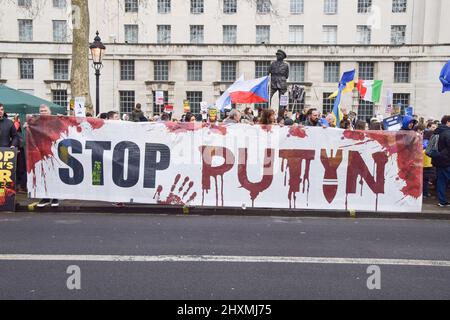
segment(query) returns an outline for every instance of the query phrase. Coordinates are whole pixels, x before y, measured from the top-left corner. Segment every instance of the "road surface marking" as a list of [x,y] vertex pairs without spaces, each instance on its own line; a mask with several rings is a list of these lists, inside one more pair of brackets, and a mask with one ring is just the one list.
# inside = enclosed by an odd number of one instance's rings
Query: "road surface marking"
[[380,265],[403,266],[447,267],[450,267],[450,261],[428,260],[390,259],[354,258],[339,258],[317,257],[281,257],[259,256],[213,256],[203,255],[199,256],[191,255],[171,255],[149,256],[102,255],[33,255],[10,254],[8,255],[0,255],[0,261],[66,261],[97,262],[163,262],[200,262],[223,263],[275,263],[298,264],[332,264],[355,265]]

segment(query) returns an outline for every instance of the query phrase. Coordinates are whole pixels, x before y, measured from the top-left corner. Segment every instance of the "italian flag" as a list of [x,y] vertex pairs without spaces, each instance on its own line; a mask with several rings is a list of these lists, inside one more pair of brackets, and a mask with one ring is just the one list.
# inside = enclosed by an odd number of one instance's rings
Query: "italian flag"
[[359,80],[358,84],[356,86],[360,94],[360,96],[363,100],[371,102],[376,103],[380,102],[381,92],[383,81],[381,80],[373,80],[369,81],[363,80]]

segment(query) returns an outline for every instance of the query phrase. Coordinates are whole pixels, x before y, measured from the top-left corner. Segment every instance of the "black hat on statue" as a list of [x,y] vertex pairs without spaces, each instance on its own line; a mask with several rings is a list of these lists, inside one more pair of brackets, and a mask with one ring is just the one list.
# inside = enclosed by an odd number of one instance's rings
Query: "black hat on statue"
[[283,50],[279,49],[276,54],[278,55],[279,54],[283,56],[283,59],[286,59],[287,57],[287,55]]

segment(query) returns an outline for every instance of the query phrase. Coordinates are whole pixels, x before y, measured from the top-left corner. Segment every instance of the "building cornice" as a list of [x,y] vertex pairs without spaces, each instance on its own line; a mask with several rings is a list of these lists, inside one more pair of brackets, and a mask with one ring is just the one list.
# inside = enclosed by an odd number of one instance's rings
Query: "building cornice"
[[[172,44],[168,45],[152,44],[107,44],[105,60],[119,59],[133,57],[137,59],[159,59],[163,60],[188,59],[235,60],[273,59],[277,50],[282,49],[288,53],[288,60],[295,60],[313,57],[328,57],[332,59],[341,59],[346,57],[369,58],[400,58],[405,57],[424,58],[431,57],[441,59],[450,58],[450,44],[428,45],[405,45],[401,46],[391,45],[311,45],[266,45],[244,44],[240,45],[206,44],[195,45],[187,44]],[[71,44],[59,44],[44,42],[36,42],[28,43],[0,41],[1,50],[0,55],[11,57],[17,56],[24,57],[28,56],[33,57],[42,56],[42,58],[70,58],[72,48]]]

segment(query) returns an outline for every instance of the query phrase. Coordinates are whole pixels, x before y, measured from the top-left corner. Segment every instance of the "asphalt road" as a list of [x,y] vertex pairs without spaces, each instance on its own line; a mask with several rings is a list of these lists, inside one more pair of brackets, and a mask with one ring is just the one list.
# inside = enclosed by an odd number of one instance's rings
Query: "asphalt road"
[[[258,300],[283,299],[450,299],[450,221],[378,219],[352,219],[249,217],[218,217],[86,214],[69,214],[0,214],[0,299],[171,299],[194,300],[253,299]],[[371,264],[380,267],[380,290],[369,290],[367,286],[368,274],[367,269]],[[81,290],[68,290],[67,281],[74,273],[67,274],[68,266],[79,266]]]

